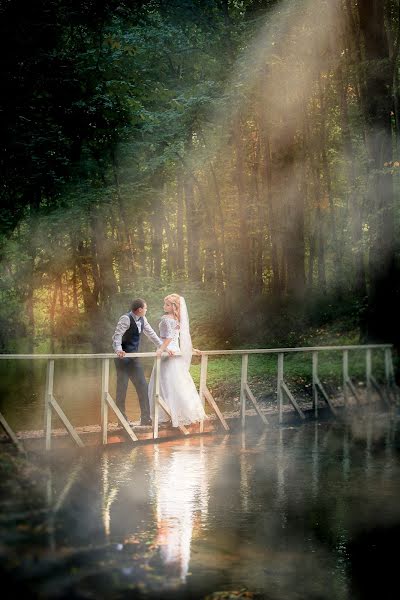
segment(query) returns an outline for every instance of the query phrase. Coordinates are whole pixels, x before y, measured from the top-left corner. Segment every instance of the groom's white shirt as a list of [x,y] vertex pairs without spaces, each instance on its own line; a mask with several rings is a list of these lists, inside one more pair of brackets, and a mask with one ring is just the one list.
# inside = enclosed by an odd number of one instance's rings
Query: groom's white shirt
[[[122,350],[122,335],[126,332],[130,325],[130,320],[128,315],[124,313],[120,318],[117,324],[114,334],[112,338],[113,344],[113,348],[116,353]],[[157,346],[161,346],[163,342],[152,328],[148,322],[146,317],[142,317],[143,319],[143,333]],[[141,334],[141,317],[137,317],[133,312],[130,312],[134,319],[137,327]]]

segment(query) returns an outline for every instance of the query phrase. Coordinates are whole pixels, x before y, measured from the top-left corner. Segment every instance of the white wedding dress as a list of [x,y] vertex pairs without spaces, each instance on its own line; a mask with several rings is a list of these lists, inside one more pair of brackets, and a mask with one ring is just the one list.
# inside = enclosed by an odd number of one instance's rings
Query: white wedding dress
[[[172,419],[172,426],[186,425],[201,421],[206,416],[201,400],[189,371],[190,363],[182,356],[161,357],[160,374],[160,395],[170,410]],[[178,321],[171,317],[164,315],[159,323],[160,339],[172,338],[168,348],[176,352],[180,352],[179,338],[180,332]],[[149,383],[149,392],[150,414],[154,415],[154,398],[155,368],[153,368]],[[165,422],[171,420],[166,412],[159,405],[159,422]]]

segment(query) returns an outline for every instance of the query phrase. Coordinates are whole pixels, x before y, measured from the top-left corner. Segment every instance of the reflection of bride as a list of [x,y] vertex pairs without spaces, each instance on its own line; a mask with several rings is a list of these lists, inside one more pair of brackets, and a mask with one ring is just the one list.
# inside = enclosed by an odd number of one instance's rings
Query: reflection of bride
[[[164,309],[165,313],[162,317],[159,325],[160,337],[163,341],[162,345],[157,349],[158,356],[165,350],[172,355],[177,352],[181,352],[182,356],[172,356],[163,358],[161,362],[160,375],[160,395],[170,410],[172,421],[172,426],[176,427],[200,421],[206,417],[201,400],[189,371],[193,349],[190,334],[188,314],[184,298],[176,294],[170,294],[164,298]],[[154,398],[155,368],[153,368],[149,384],[149,399],[151,414],[154,414]],[[167,422],[170,418],[163,409],[159,406],[159,422]]]
[[183,447],[171,449],[167,447],[155,448],[155,484],[158,534],[156,543],[160,548],[161,557],[169,575],[174,579],[185,581],[189,568],[191,542],[194,528],[200,511],[207,511],[208,498],[207,473],[204,451],[201,444],[199,449],[198,441],[185,439]]

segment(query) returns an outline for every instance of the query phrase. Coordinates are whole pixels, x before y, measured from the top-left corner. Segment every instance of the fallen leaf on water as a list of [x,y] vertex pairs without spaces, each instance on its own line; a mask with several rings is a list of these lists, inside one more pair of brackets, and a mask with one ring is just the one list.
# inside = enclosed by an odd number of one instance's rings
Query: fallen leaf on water
[[255,599],[260,596],[253,592],[246,590],[240,590],[238,591],[233,590],[229,591],[223,591],[215,592],[205,597],[204,600],[235,600],[240,599],[251,598]]

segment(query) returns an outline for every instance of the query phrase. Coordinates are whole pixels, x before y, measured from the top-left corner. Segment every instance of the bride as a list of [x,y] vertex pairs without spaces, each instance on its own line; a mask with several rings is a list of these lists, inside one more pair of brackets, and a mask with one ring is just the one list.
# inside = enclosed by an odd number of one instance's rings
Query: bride
[[[160,369],[160,395],[170,410],[172,421],[172,426],[176,427],[200,421],[206,418],[206,415],[201,400],[189,371],[193,351],[190,333],[188,314],[185,299],[177,294],[170,294],[164,298],[164,313],[159,324],[160,337],[163,341],[162,345],[157,349],[157,356],[161,355],[163,351],[167,351],[171,356],[162,358]],[[149,383],[149,399],[151,414],[153,415],[154,403],[155,367],[153,369]],[[169,415],[159,406],[159,422],[169,422]],[[174,352],[181,352],[182,356],[174,356]]]

